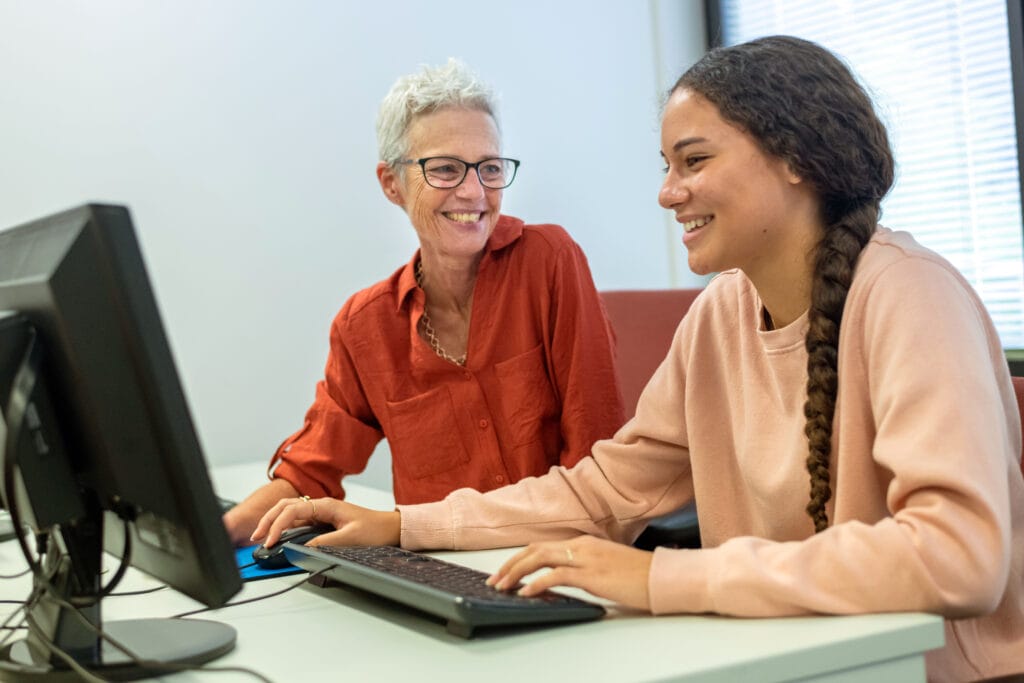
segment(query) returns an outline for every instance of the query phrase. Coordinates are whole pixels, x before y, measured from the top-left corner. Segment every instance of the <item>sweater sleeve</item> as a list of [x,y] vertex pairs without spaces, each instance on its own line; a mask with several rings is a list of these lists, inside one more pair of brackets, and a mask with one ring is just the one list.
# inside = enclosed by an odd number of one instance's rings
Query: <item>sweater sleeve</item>
[[631,543],[650,518],[675,510],[693,498],[693,490],[684,423],[677,408],[684,390],[682,336],[678,331],[671,350],[642,394],[636,415],[610,439],[595,443],[592,455],[572,468],[555,467],[543,476],[526,478],[513,485],[482,494],[469,489],[457,490],[438,503],[400,507],[402,521],[401,546],[413,549],[477,549],[523,545],[534,541],[562,539],[585,533]]
[[876,521],[837,518],[829,528],[804,540],[778,542],[752,537],[735,537],[714,548],[694,551],[658,549],[648,578],[653,612],[711,612],[739,616],[779,616],[812,613],[927,611],[953,618],[978,615],[994,610],[1005,590],[1010,562],[1010,513],[1008,475],[1020,449],[1019,420],[998,340],[981,303],[949,267],[925,258],[913,258],[885,270],[855,298],[848,299],[840,347],[837,425],[845,402],[853,402],[866,390],[875,434],[833,434],[833,456],[874,458],[873,474],[858,482],[834,481],[835,498],[872,494],[877,488],[889,512]]

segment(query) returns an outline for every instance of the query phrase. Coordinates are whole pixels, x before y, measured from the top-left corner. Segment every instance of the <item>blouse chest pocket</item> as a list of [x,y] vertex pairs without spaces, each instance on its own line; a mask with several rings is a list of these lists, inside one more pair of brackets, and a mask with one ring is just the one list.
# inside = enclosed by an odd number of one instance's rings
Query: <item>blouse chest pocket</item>
[[538,345],[529,351],[496,364],[495,370],[502,389],[503,405],[512,434],[514,446],[545,439],[545,432],[559,427],[561,413],[554,389],[551,384],[547,370],[543,345]]
[[385,434],[390,446],[393,465],[397,473],[404,471],[414,478],[422,478],[446,472],[468,461],[468,454],[460,437],[455,415],[455,407],[448,389],[442,386],[413,397],[399,401],[386,401],[390,424]]

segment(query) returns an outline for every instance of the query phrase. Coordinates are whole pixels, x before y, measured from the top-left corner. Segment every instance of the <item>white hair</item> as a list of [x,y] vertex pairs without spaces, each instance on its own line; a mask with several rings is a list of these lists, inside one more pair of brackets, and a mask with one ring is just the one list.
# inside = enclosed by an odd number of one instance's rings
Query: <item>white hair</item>
[[380,160],[392,166],[408,153],[407,133],[412,121],[419,115],[448,107],[456,107],[477,110],[489,114],[498,127],[496,99],[492,89],[462,62],[450,57],[446,65],[434,67],[423,65],[420,72],[404,76],[397,80],[381,103],[376,126]]

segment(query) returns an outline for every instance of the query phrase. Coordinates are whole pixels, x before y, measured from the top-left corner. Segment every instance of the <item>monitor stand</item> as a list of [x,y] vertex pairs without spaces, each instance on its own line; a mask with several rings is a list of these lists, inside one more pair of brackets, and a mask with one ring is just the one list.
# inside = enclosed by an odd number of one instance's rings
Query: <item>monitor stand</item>
[[[129,681],[169,674],[177,671],[196,668],[223,655],[234,648],[236,637],[235,630],[225,624],[209,621],[164,618],[116,621],[104,624],[103,631],[138,658],[138,662],[105,640],[101,643],[98,661],[77,661],[76,665],[105,680],[116,681]],[[65,665],[59,668],[35,657],[28,639],[11,644],[0,651],[0,678],[6,681],[72,681],[81,682],[82,676]]]
[[[0,323],[0,452],[4,498],[17,528],[26,512],[33,528],[45,530],[45,541],[39,561],[29,561],[33,568],[33,586],[24,608],[28,637],[0,648],[0,679],[41,681],[82,680],[75,666],[108,680],[135,680],[197,667],[234,649],[236,630],[225,624],[210,621],[167,618],[103,622],[100,609],[104,514],[95,500],[77,494],[73,472],[54,470],[55,452],[66,447],[58,435],[41,430],[53,411],[40,371],[42,360],[33,329],[4,318]],[[70,506],[74,515],[61,517],[68,510],[49,510],[27,505],[26,487],[44,490],[47,501]],[[57,525],[48,517],[74,519],[74,523]],[[27,540],[19,533],[16,538],[28,558]],[[44,471],[38,468],[44,459],[51,466]]]
[[[201,620],[166,618],[102,622],[100,614],[101,600],[87,597],[61,541],[53,531],[50,535],[40,574],[34,580],[25,614],[29,629],[27,637],[0,649],[0,680],[81,681],[79,674],[57,654],[51,644],[57,647],[78,666],[106,680],[129,681],[194,668],[232,651],[236,640],[235,629],[223,623]],[[90,580],[92,596],[98,594],[98,572],[95,581]],[[83,604],[76,608],[71,605],[72,601]]]

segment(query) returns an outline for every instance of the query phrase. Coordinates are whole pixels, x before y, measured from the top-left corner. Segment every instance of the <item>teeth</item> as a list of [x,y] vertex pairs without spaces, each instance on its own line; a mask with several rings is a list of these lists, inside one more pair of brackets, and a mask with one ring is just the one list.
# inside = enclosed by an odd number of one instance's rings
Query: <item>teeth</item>
[[479,212],[474,213],[447,213],[445,214],[448,218],[457,222],[466,223],[478,222],[483,214]]
[[713,219],[709,216],[687,221],[682,224],[685,232],[690,232],[707,224]]

